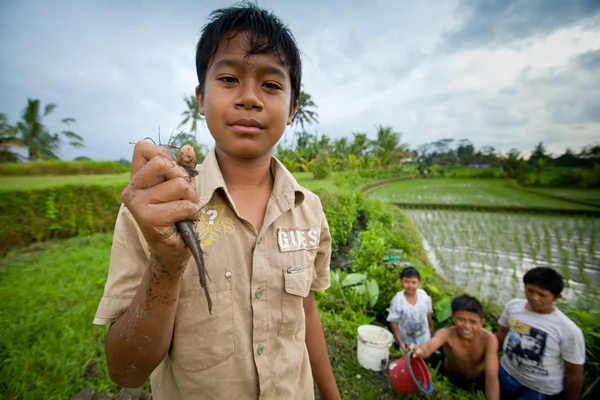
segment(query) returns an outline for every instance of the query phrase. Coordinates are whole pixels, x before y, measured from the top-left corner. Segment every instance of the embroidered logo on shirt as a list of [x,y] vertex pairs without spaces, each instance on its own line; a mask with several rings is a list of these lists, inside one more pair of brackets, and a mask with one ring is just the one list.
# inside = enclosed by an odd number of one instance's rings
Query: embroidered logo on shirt
[[195,227],[202,245],[200,246],[205,247],[222,239],[224,233],[234,233],[235,229],[234,224],[232,219],[227,217],[223,217],[224,212],[227,207],[225,204],[210,206],[206,206],[202,211],[201,219],[195,222]]
[[277,231],[277,240],[280,252],[289,252],[294,251],[318,249],[320,238],[320,228],[315,227],[311,228],[279,228]]

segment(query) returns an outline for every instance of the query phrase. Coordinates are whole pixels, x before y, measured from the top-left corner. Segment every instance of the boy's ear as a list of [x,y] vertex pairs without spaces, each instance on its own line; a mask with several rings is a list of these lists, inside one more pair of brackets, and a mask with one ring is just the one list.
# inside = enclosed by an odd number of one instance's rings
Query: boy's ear
[[288,118],[287,125],[291,125],[292,121],[292,119],[297,110],[299,102],[296,100],[294,104],[290,109],[290,112]]
[[556,295],[554,301],[558,301],[559,299],[563,298],[562,294],[558,294],[557,297]]
[[195,94],[196,98],[199,108],[199,114],[201,115],[205,115],[203,105],[203,98],[201,93],[202,93],[201,89],[199,85],[197,85],[195,89]]

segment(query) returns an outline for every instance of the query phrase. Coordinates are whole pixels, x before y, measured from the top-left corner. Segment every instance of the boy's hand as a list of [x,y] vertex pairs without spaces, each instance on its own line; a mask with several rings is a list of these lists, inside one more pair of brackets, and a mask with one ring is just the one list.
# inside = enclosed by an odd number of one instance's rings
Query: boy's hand
[[[175,223],[182,220],[196,220],[200,218],[200,207],[195,185],[195,179],[189,176],[183,167],[178,164],[169,148],[141,141],[135,145],[132,161],[131,181],[122,193],[122,200],[135,219],[145,239],[160,263],[167,268],[174,268],[182,271],[189,260],[191,253],[176,230]],[[186,144],[179,153],[179,163],[195,169],[196,161],[195,154],[192,146]]]
[[413,351],[413,358],[418,357],[423,357],[424,353],[423,349],[422,349],[414,344],[410,344],[408,347],[409,352],[410,351]]
[[407,353],[408,351],[406,345],[404,343],[400,343],[400,347],[403,353]]

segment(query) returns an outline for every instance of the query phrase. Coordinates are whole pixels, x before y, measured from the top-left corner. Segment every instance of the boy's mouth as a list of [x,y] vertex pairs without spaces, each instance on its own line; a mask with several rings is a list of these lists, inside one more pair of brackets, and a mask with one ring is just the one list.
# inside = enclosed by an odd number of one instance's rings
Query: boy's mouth
[[263,130],[264,126],[255,119],[245,118],[241,118],[229,125],[235,131],[241,133],[257,133]]

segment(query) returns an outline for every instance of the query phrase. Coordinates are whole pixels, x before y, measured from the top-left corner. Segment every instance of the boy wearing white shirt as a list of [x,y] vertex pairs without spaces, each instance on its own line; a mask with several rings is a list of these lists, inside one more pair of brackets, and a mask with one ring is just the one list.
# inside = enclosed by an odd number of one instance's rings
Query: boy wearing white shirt
[[411,344],[420,345],[430,340],[434,330],[432,315],[432,301],[428,294],[423,290],[419,288],[421,283],[420,275],[417,269],[413,267],[407,267],[401,271],[400,276],[401,284],[404,290],[397,293],[391,301],[390,310],[387,320],[390,324],[397,343],[403,352],[407,353],[407,347]]

